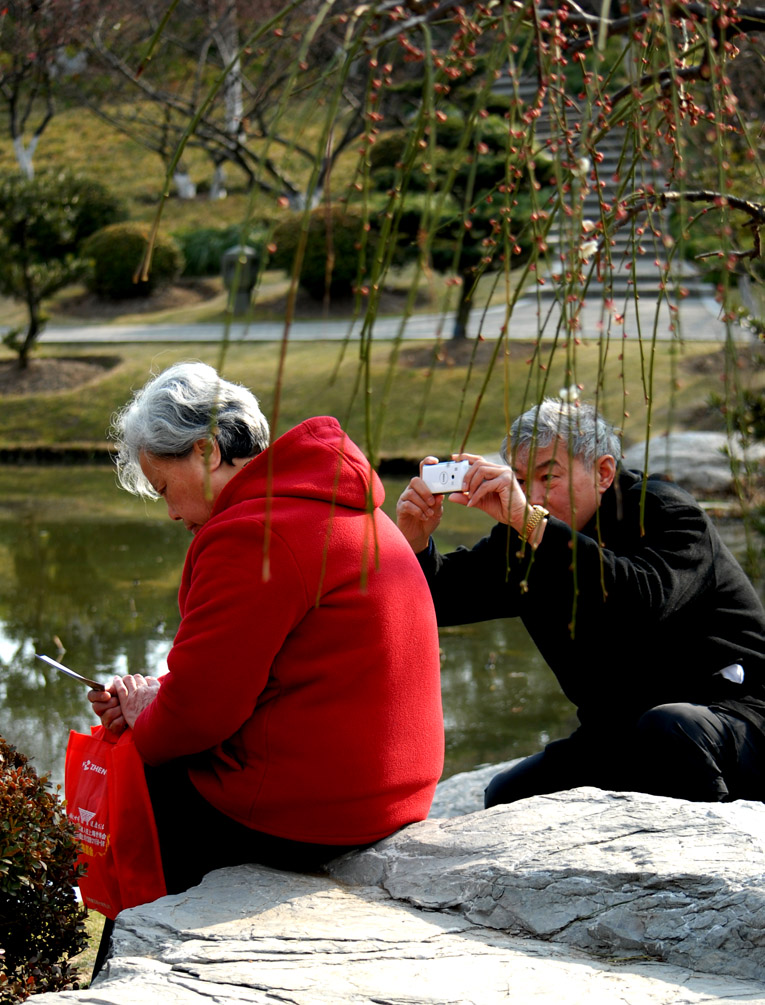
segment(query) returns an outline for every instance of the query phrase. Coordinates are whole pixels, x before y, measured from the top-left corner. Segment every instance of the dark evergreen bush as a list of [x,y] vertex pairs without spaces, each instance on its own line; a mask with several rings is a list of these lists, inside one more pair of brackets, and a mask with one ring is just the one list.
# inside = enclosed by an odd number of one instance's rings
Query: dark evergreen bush
[[[352,293],[359,273],[360,252],[363,235],[363,222],[360,216],[350,213],[338,206],[332,206],[329,211],[323,205],[310,213],[306,246],[300,274],[300,284],[314,299],[322,299],[328,291],[333,296],[347,296]],[[296,213],[275,227],[273,238],[277,250],[271,254],[271,265],[291,272],[304,221],[303,213]],[[334,260],[329,264],[330,248]],[[367,260],[371,254],[371,246],[367,252]]]
[[105,299],[120,299],[149,295],[155,288],[170,283],[179,276],[183,268],[183,258],[180,250],[172,238],[159,234],[155,242],[148,279],[144,281],[135,281],[147,248],[150,233],[148,225],[134,222],[112,224],[96,232],[85,241],[82,247],[82,254],[90,263],[85,283],[91,291]]
[[379,136],[369,150],[368,157],[370,168],[377,178],[377,172],[383,168],[394,168],[402,160],[407,146],[408,138],[405,130],[392,130]]
[[41,991],[55,991],[74,986],[76,975],[68,960],[84,948],[87,940],[84,924],[86,912],[79,904],[74,889],[78,873],[76,862],[79,849],[74,830],[57,795],[51,791],[46,777],[40,778],[24,756],[0,737],[0,1002],[17,1002]]
[[242,242],[242,226],[235,224],[223,228],[207,227],[174,233],[173,236],[182,252],[185,264],[182,275],[192,277],[219,276],[221,272],[221,262],[223,254],[230,248],[243,243],[257,248],[263,241],[256,235],[246,235]]

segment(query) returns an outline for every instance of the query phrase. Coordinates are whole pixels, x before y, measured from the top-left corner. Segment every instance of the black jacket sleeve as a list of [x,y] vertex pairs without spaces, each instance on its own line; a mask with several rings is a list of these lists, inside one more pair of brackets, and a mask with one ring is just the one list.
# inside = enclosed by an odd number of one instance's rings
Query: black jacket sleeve
[[[451,625],[520,615],[539,650],[556,675],[565,693],[579,708],[640,709],[667,701],[709,701],[762,692],[765,679],[765,615],[755,590],[694,498],[670,483],[649,480],[643,500],[641,479],[624,475],[617,505],[615,492],[605,499],[595,520],[579,533],[552,516],[537,550],[523,549],[517,533],[500,524],[472,548],[441,555],[433,545],[419,557],[433,595],[439,625]],[[742,663],[747,676],[742,689],[720,681],[719,672],[730,663]]]
[[505,525],[496,524],[489,536],[480,539],[472,549],[461,547],[445,555],[439,553],[432,538],[428,548],[418,556],[432,594],[439,626],[465,624],[505,617],[513,617],[519,615],[520,579],[517,553],[521,544],[518,535]]

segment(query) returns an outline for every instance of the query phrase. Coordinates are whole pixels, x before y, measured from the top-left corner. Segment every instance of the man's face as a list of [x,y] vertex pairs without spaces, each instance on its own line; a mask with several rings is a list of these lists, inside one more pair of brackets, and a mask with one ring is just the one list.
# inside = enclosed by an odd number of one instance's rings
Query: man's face
[[[581,530],[595,514],[602,495],[613,482],[616,465],[612,455],[604,455],[597,459],[592,468],[588,468],[579,458],[570,458],[567,444],[559,438],[547,447],[537,448],[530,458],[528,453],[521,453],[514,458],[513,470],[530,503],[545,506],[551,514],[576,530]],[[529,471],[529,458],[533,469]]]

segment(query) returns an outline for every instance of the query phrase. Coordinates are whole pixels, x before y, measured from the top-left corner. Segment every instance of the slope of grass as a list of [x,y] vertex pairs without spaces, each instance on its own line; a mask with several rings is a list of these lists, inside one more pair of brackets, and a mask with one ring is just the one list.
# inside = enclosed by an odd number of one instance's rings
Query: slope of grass
[[[234,166],[227,167],[229,197],[211,202],[204,191],[212,173],[212,162],[203,152],[189,148],[182,159],[200,193],[194,200],[179,200],[171,187],[170,198],[162,198],[166,167],[159,156],[125,135],[84,107],[60,110],[45,129],[34,157],[35,170],[66,167],[104,182],[124,201],[131,220],[153,222],[161,207],[161,229],[168,233],[239,224],[248,219],[262,223],[280,218],[285,212],[275,197],[259,190],[251,201],[246,175]],[[254,316],[257,321],[282,318],[289,279],[284,273],[275,272],[264,275],[256,298]],[[421,282],[415,310],[438,310],[449,295],[454,307],[454,291],[448,292],[446,277],[438,275]],[[397,292],[396,303],[380,305],[380,315],[401,313],[406,295],[412,284],[412,269],[391,270],[384,283]],[[312,108],[293,107],[290,114],[294,116],[293,127],[300,130],[301,145],[309,150],[318,137],[321,123]],[[211,303],[198,305],[195,310],[165,313],[161,320],[220,321],[226,304],[221,297]],[[337,199],[347,190],[355,168],[357,154],[350,150],[333,168],[331,193]],[[9,137],[4,110],[0,106],[0,172],[17,173],[19,169]],[[14,325],[24,323],[26,314],[23,304],[0,300],[0,323]],[[498,302],[504,294],[500,284],[494,292],[495,278],[490,276],[480,281],[476,303]],[[58,310],[62,294],[47,301],[44,308],[54,324],[72,320]],[[296,159],[287,173],[300,185],[306,183],[310,163]],[[303,297],[299,306],[301,316],[322,317],[323,303]],[[124,311],[112,321],[131,321],[131,305],[126,302]],[[289,156],[276,147],[269,154],[274,161]],[[129,112],[128,107],[113,109],[117,115]],[[346,313],[352,309],[351,302],[340,306]],[[67,289],[62,296],[70,296],[73,290]]]
[[[310,415],[335,414],[359,443],[368,448],[372,443],[378,456],[416,458],[432,452],[443,456],[465,443],[472,452],[496,452],[506,429],[506,415],[513,416],[528,402],[528,386],[554,394],[569,384],[562,352],[544,371],[533,359],[531,346],[513,342],[506,357],[501,356],[489,377],[485,360],[472,371],[464,363],[425,365],[432,355],[433,345],[407,343],[397,360],[391,361],[391,343],[378,343],[371,352],[367,389],[356,343],[348,346],[343,357],[340,343],[291,343],[287,350],[280,397],[277,432],[282,432]],[[227,377],[241,382],[255,390],[267,415],[272,416],[281,347],[278,343],[232,343],[222,357],[220,344],[158,344],[121,346],[121,363],[84,389],[4,398],[0,443],[5,448],[47,444],[105,444],[111,415],[151,373],[179,360],[194,358],[219,366]],[[682,350],[663,342],[656,350],[652,433],[662,433],[672,423],[675,427],[698,428],[716,421],[704,408],[709,394],[719,389],[724,360],[719,346],[694,342]],[[602,376],[601,408],[613,422],[623,425],[627,444],[645,437],[647,416],[637,346],[620,345],[622,360],[613,352],[601,375],[598,345],[585,342],[577,350],[577,377],[584,388],[584,397],[591,399]],[[40,354],[89,357],[97,353],[94,347],[67,348],[65,352],[42,346]],[[759,370],[744,371],[748,381],[763,383]],[[495,346],[482,342],[481,349],[488,354]],[[7,350],[1,350],[0,358],[11,358]]]
[[[102,180],[125,201],[132,219],[152,221],[164,189],[165,168],[159,156],[123,134],[87,109],[71,108],[59,112],[45,129],[34,157],[35,169],[67,167],[72,170]],[[163,229],[171,231],[200,226],[219,226],[239,222],[245,214],[248,200],[242,173],[232,169],[229,173],[232,192],[226,200],[212,202],[203,195],[191,201],[169,198],[163,209]],[[7,129],[5,113],[0,112],[0,172],[15,173],[19,170]],[[209,179],[213,168],[209,159],[197,151],[190,151],[185,159],[193,179],[199,183]]]

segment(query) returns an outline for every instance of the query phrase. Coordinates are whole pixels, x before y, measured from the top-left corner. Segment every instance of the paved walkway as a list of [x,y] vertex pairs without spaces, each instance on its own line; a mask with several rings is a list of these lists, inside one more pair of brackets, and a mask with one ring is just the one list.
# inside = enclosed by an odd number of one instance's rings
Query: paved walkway
[[[680,324],[664,303],[657,313],[655,299],[643,297],[637,309],[634,302],[628,305],[624,322],[612,314],[610,337],[635,337],[652,338],[655,326],[657,339],[668,340],[679,336],[686,340],[719,342],[726,338],[726,327],[719,319],[719,307],[712,298],[690,298],[682,303],[679,313]],[[43,344],[175,342],[217,342],[223,337],[222,324],[135,324],[48,326],[39,340]],[[529,296],[517,302],[509,324],[509,338],[517,340],[535,340],[540,327],[539,316],[544,318],[543,337],[554,337],[561,309],[551,299],[538,304]],[[380,340],[394,339],[399,336],[407,340],[426,340],[435,338],[440,328],[445,339],[451,337],[451,319],[430,314],[412,316],[402,328],[402,318],[378,318],[374,323],[373,338]],[[288,332],[290,341],[341,340],[348,337],[350,323],[341,320],[295,321]],[[229,337],[232,342],[261,342],[280,341],[284,335],[284,325],[279,322],[236,323],[230,327]],[[497,306],[484,311],[473,309],[468,334],[473,338],[480,333],[487,339],[497,339],[505,322],[505,307]],[[608,327],[600,303],[593,299],[581,311],[579,335],[593,338]],[[734,336],[748,339],[746,332],[734,328]],[[350,333],[357,336],[361,326],[357,322]]]

